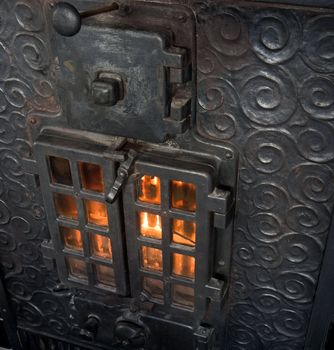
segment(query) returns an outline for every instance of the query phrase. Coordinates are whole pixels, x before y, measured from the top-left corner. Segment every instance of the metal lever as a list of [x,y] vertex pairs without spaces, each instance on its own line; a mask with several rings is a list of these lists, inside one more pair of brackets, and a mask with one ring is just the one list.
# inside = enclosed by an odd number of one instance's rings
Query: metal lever
[[112,204],[116,199],[126,181],[129,176],[129,171],[131,167],[137,156],[137,152],[133,150],[128,151],[128,156],[126,160],[122,163],[118,169],[117,174],[117,176],[109,192],[106,196],[106,200],[107,202]]
[[58,2],[54,7],[52,17],[53,26],[57,33],[69,37],[74,35],[79,32],[81,27],[81,23],[82,19],[93,16],[99,14],[112,11],[119,9],[119,4],[115,2],[109,6],[105,6],[100,8],[86,11],[80,13],[74,6],[66,2]]

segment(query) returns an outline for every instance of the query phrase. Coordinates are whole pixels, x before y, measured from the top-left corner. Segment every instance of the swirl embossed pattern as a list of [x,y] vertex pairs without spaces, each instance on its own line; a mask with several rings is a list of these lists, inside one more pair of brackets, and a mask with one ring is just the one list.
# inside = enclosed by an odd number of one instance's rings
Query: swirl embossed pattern
[[234,234],[232,276],[230,291],[226,341],[227,349],[244,350],[257,349],[294,350],[303,349],[308,324],[334,202],[334,125],[333,120],[334,98],[334,48],[333,44],[334,16],[305,13],[296,10],[268,9],[253,10],[231,7],[215,2],[215,6],[203,3],[197,7],[199,23],[198,64],[198,109],[197,126],[202,134],[232,142],[240,151],[240,163],[236,226]]
[[1,272],[14,312],[19,315],[17,321],[20,326],[34,329],[43,327],[52,326],[54,332],[59,335],[69,331],[68,320],[68,296],[53,296],[53,291],[58,282],[56,273],[46,270],[41,254],[40,243],[49,235],[47,229],[42,201],[34,175],[28,174],[24,167],[24,163],[33,163],[32,142],[32,127],[38,118],[56,118],[59,112],[59,107],[50,78],[50,58],[41,1],[35,0],[1,0],[0,5],[0,262]]

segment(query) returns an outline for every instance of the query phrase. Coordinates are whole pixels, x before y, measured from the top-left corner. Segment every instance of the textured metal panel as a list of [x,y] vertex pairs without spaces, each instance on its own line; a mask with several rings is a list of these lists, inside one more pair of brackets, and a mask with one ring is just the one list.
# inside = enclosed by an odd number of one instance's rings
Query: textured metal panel
[[290,10],[227,8],[216,2],[211,5],[202,5],[199,10],[198,77],[198,126],[202,132],[220,139],[229,140],[239,148],[241,154],[240,175],[232,273],[233,281],[230,292],[230,307],[227,340],[227,349],[302,349],[310,314],[333,205],[334,132],[333,128],[334,110],[334,62],[333,29],[334,17]]
[[[237,208],[238,212],[234,242],[233,282],[230,293],[230,306],[226,349],[286,349],[302,350],[309,319],[333,206],[334,129],[334,60],[333,31],[334,16],[308,12],[273,9],[228,8],[223,3],[215,2],[210,4],[197,2],[192,5],[198,15],[198,126],[202,134],[229,141],[238,147],[242,156]],[[68,337],[72,326],[79,323],[75,304],[76,298],[56,287],[58,283],[57,275],[46,270],[40,252],[40,242],[49,236],[36,176],[27,174],[26,169],[34,170],[31,147],[33,139],[42,121],[51,125],[59,122],[59,108],[50,79],[51,60],[47,38],[41,0],[1,0],[0,5],[0,259],[4,282],[16,311],[19,325],[34,330],[46,330],[60,337]],[[77,292],[83,299],[84,309],[96,308],[92,295]],[[107,317],[113,311],[104,308],[101,299],[98,311]]]

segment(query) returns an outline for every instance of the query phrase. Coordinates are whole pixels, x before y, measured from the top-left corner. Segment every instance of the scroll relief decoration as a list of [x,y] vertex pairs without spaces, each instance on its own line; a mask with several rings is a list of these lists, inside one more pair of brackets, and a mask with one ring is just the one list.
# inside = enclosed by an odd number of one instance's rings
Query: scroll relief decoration
[[54,291],[59,281],[56,273],[47,271],[41,255],[40,244],[49,234],[47,229],[44,211],[37,180],[34,175],[26,172],[24,164],[29,162],[33,165],[32,142],[33,129],[38,127],[39,121],[43,118],[56,119],[60,110],[50,76],[51,59],[45,30],[46,22],[43,16],[42,2],[35,0],[1,0],[0,5],[0,260],[1,274],[10,298],[11,304],[19,325],[33,329],[43,327],[50,329],[59,336],[69,332],[68,320],[68,294]]
[[334,48],[333,44],[334,26],[334,16],[322,15],[311,16],[298,11],[271,9],[244,10],[240,8],[227,8],[217,2],[213,5],[197,4],[199,26],[198,59],[198,128],[201,133],[223,140],[228,140],[238,148],[241,155],[237,205],[236,229],[234,233],[232,276],[227,327],[227,349],[250,350],[254,349],[289,350],[303,349],[308,324],[334,202]]

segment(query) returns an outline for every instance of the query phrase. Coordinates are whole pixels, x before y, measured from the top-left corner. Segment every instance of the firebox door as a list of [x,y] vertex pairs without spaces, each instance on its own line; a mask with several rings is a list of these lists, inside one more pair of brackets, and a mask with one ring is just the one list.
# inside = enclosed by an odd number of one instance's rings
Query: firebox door
[[[191,134],[176,147],[135,142],[115,137],[104,138],[86,133],[62,130],[61,134],[56,130],[47,130],[38,139],[35,145],[43,194],[51,237],[43,243],[44,256],[52,270],[55,259],[59,278],[66,287],[84,289],[103,296],[114,295],[129,307],[124,314],[124,306],[118,310],[119,318],[115,321],[113,339],[133,332],[124,326],[136,319],[134,328],[143,333],[147,347],[154,349],[160,341],[152,330],[160,323],[181,322],[191,328],[195,340],[198,327],[205,324],[213,329],[221,325],[221,314],[228,283],[234,189],[233,185],[235,162],[225,158],[226,148],[206,143]],[[152,322],[152,318],[157,319],[156,323],[148,327]],[[214,151],[214,156],[203,151]]]

